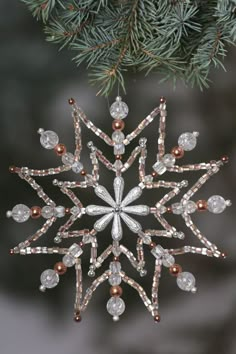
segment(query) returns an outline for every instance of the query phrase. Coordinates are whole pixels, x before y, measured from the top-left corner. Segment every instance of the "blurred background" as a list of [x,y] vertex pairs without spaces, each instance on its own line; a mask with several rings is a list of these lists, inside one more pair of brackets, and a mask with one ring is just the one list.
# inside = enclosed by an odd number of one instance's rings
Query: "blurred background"
[[[66,144],[68,151],[72,151],[74,138],[70,108],[66,102],[69,97],[74,97],[94,123],[111,135],[111,119],[108,108],[115,98],[115,92],[108,100],[96,96],[96,89],[88,85],[87,73],[82,67],[79,71],[71,60],[71,54],[67,51],[58,52],[58,48],[45,42],[40,23],[36,22],[23,4],[16,0],[0,0],[0,33],[1,41],[0,74],[1,82],[0,91],[2,160],[1,167],[1,217],[0,328],[0,354],[22,353],[27,354],[94,354],[191,354],[236,353],[236,303],[235,203],[219,216],[208,213],[194,216],[194,221],[207,237],[230,256],[225,260],[212,259],[203,256],[187,255],[176,259],[184,269],[193,273],[197,278],[198,293],[194,295],[181,291],[166,270],[162,274],[160,289],[160,312],[162,319],[161,324],[155,324],[136,293],[124,285],[124,298],[127,308],[120,321],[114,324],[106,311],[106,303],[109,297],[109,287],[106,283],[98,289],[80,324],[73,323],[74,274],[71,268],[64,277],[58,287],[43,294],[38,291],[40,274],[60,259],[56,257],[46,256],[9,257],[8,250],[36,231],[41,221],[18,224],[5,218],[5,212],[16,204],[37,205],[44,206],[26,183],[8,172],[9,165],[43,168],[57,166],[60,162],[53,152],[44,150],[39,143],[38,127],[56,131],[62,143]],[[160,96],[165,95],[168,101],[167,150],[176,145],[179,134],[186,131],[200,131],[197,148],[186,155],[184,162],[203,162],[218,158],[225,154],[229,155],[231,161],[201,189],[195,200],[219,194],[228,199],[235,200],[236,152],[236,119],[235,115],[236,105],[236,50],[231,48],[225,63],[228,72],[218,71],[212,73],[213,84],[210,89],[203,92],[178,84],[175,92],[169,83],[158,85],[159,76],[151,75],[147,78],[136,75],[127,77],[127,95],[124,99],[130,107],[130,113],[126,121],[126,132],[130,132],[158,103]],[[168,220],[187,235],[185,240],[163,242],[164,247],[199,244],[183,224],[179,217],[173,216]],[[89,169],[87,142],[92,139],[108,158],[112,158],[112,151],[83,127],[84,148],[82,158],[84,165]],[[148,168],[154,163],[157,143],[157,122],[142,134],[148,138]],[[51,184],[51,178],[40,181],[47,193],[58,203],[70,207],[70,202]],[[137,183],[137,162],[127,174],[126,191]],[[141,199],[151,205],[163,195],[163,191],[148,192]],[[101,168],[101,183],[110,190],[112,186],[112,175]],[[146,289],[150,288],[151,271],[154,265],[151,258],[147,263],[148,275],[140,281]],[[57,228],[52,228],[38,245],[52,245]],[[99,253],[103,250],[110,238],[108,228],[99,238]],[[79,195],[84,205],[95,202],[90,193],[79,191]],[[133,236],[125,229],[124,243],[133,250],[134,246]],[[144,227],[159,228],[151,217],[143,220]],[[82,220],[78,228],[93,226],[91,219]],[[69,173],[59,176],[63,180],[73,180],[77,175]],[[201,174],[187,174],[191,186]],[[125,259],[123,265],[128,274],[133,274]],[[135,146],[134,142],[127,150],[127,155]],[[85,277],[85,286],[92,280]],[[175,180],[181,180],[182,176],[177,175]]]

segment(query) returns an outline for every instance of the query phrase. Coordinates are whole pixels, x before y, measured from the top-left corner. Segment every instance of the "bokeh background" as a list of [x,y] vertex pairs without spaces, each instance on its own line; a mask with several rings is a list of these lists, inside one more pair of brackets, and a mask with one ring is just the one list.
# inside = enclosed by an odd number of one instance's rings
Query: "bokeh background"
[[[197,279],[198,294],[192,295],[181,291],[166,270],[162,275],[160,290],[160,313],[163,319],[159,325],[154,324],[138,296],[130,289],[124,286],[124,298],[128,308],[119,323],[113,323],[105,308],[109,295],[109,285],[103,285],[96,293],[80,324],[72,322],[74,294],[74,272],[70,270],[57,288],[44,294],[38,291],[40,273],[58,260],[48,256],[9,257],[8,250],[36,230],[40,222],[28,222],[20,225],[5,219],[5,211],[21,202],[27,205],[42,205],[28,185],[7,171],[10,164],[43,168],[56,166],[60,163],[53,152],[44,150],[39,143],[38,127],[55,130],[71,152],[73,147],[73,134],[72,121],[67,99],[73,95],[93,122],[110,134],[112,121],[108,111],[109,102],[104,98],[96,97],[96,89],[88,85],[87,74],[83,68],[78,71],[71,59],[71,53],[65,51],[59,52],[57,47],[45,42],[40,23],[35,22],[23,4],[16,0],[0,0],[0,24],[1,52],[0,59],[1,161],[1,194],[0,321],[0,353],[49,354],[158,354],[236,354],[236,290],[235,209],[234,205],[219,216],[210,214],[196,215],[194,219],[201,230],[229,256],[225,261],[192,255],[181,257],[177,261],[181,263],[184,269],[194,273]],[[213,84],[210,89],[203,92],[187,88],[180,84],[173,90],[170,84],[158,85],[158,76],[127,76],[127,95],[125,99],[130,109],[130,114],[126,121],[127,132],[134,128],[158,102],[160,95],[168,97],[168,128],[167,149],[175,146],[180,132],[196,130],[200,132],[197,148],[186,155],[185,162],[200,162],[218,158],[227,153],[231,160],[199,193],[197,199],[206,198],[216,193],[235,201],[236,148],[236,103],[235,99],[236,85],[236,50],[231,48],[225,63],[228,72],[218,71],[212,73]],[[158,127],[155,123],[142,134],[148,138],[149,168],[155,160]],[[97,146],[103,150],[106,156],[112,157],[106,146],[83,128],[84,149],[82,158],[85,166],[89,168],[87,141],[93,139]],[[186,233],[186,241],[162,243],[168,247],[185,244],[197,244],[195,239],[178,218],[173,216],[171,220],[179,230],[183,229]],[[72,205],[51,185],[51,178],[41,182],[50,196],[60,204]],[[126,191],[133,186],[137,178],[137,163],[127,175]],[[101,168],[101,183],[111,188],[111,175]],[[155,195],[150,191],[144,198],[150,205],[162,195],[163,191],[157,191]],[[52,229],[40,244],[52,245],[56,229]],[[101,252],[110,236],[106,230],[99,238]],[[80,196],[85,205],[94,201],[85,191],[81,191]],[[125,242],[132,249],[134,238],[127,231]],[[150,275],[140,280],[145,287],[150,286]],[[143,221],[145,226],[156,227],[152,218]],[[85,220],[77,227],[92,226],[91,220]],[[72,179],[76,176],[69,173],[60,179]],[[149,275],[153,265],[150,259],[147,265]],[[198,175],[187,176],[193,184]],[[131,272],[128,264],[124,261],[124,268]],[[115,94],[109,98],[110,103],[114,100]],[[85,285],[92,280],[86,278]]]

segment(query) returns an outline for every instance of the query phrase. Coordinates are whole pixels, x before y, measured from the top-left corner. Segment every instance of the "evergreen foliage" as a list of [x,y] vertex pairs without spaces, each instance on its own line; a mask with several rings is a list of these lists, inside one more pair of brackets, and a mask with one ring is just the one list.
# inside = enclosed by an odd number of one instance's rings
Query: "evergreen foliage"
[[236,43],[236,0],[105,0],[21,0],[26,4],[36,19],[43,22],[48,41],[59,44],[61,49],[68,46],[74,53],[73,59],[79,66],[83,61],[87,64],[91,82],[99,86],[99,93],[108,95],[117,81],[125,91],[124,73],[128,70],[163,73],[163,79],[181,79],[192,86],[196,85],[201,88],[208,87],[209,81],[209,72],[211,67],[224,67],[222,62],[227,53],[227,46]]

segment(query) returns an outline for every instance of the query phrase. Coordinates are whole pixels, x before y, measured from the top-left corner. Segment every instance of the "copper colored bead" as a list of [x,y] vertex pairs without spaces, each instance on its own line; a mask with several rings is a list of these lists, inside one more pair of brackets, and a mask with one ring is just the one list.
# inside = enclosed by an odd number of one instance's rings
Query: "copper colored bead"
[[150,249],[152,249],[156,247],[156,243],[155,242],[151,242],[149,245]]
[[54,150],[58,156],[61,156],[65,154],[66,152],[66,146],[63,144],[57,144],[55,148],[54,149]]
[[200,200],[196,202],[198,211],[206,211],[207,209],[207,201],[205,200]]
[[152,177],[154,177],[154,178],[158,176],[157,172],[153,171],[152,173]]
[[166,98],[162,96],[160,99],[160,103],[162,104],[166,102]]
[[68,101],[69,104],[72,105],[75,103],[75,100],[72,98],[71,97]]
[[113,261],[119,261],[119,257],[118,256],[114,256],[113,259]]
[[115,130],[123,130],[125,126],[125,124],[123,120],[119,119],[115,119],[112,123],[112,129]]
[[175,147],[173,147],[171,151],[171,154],[177,159],[179,159],[183,157],[184,155],[184,151],[181,147],[177,146]]
[[172,207],[170,206],[168,206],[166,210],[167,213],[172,213]]
[[116,155],[115,158],[117,160],[122,160],[122,155]]
[[54,265],[54,270],[60,275],[62,275],[66,273],[67,269],[67,268],[63,262],[59,262]]
[[83,169],[80,173],[83,177],[84,176],[87,174],[86,170]]
[[225,155],[221,157],[221,161],[224,163],[228,163],[229,161],[229,157]]
[[16,167],[14,166],[9,166],[9,172],[11,173],[15,173],[16,169]]
[[77,312],[74,317],[74,321],[77,322],[81,322],[82,318],[80,314],[80,312]]
[[66,215],[70,214],[70,210],[71,212],[70,208],[65,208],[65,213]]
[[14,254],[14,250],[12,249],[10,249],[9,252],[10,255],[13,255]]
[[79,244],[80,247],[82,248],[84,246],[84,242],[81,241]]
[[159,323],[161,319],[159,315],[155,315],[157,316],[154,316],[154,320],[157,324],[158,321]]
[[115,297],[118,296],[116,297],[122,296],[123,291],[121,287],[117,285],[118,286],[112,286],[110,289],[110,295],[114,297],[115,295]]
[[179,264],[176,264],[172,265],[169,269],[170,274],[174,276],[176,276],[180,273],[182,272],[182,268]]
[[227,257],[227,253],[223,252],[221,254],[221,258],[226,259]]
[[38,219],[41,215],[41,208],[37,206],[33,206],[31,209],[31,217],[34,219]]

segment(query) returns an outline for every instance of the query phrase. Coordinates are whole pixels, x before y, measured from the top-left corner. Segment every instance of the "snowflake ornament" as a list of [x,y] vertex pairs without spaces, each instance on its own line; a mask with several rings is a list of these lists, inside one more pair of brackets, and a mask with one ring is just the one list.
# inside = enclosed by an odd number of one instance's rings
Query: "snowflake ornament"
[[[76,292],[74,308],[74,318],[78,323],[81,319],[81,313],[85,311],[95,291],[103,282],[108,281],[111,287],[106,309],[116,322],[125,310],[125,303],[122,297],[122,282],[126,283],[137,291],[146,307],[156,322],[160,322],[158,291],[162,268],[168,268],[171,275],[175,277],[178,287],[185,291],[195,293],[197,289],[194,275],[186,271],[174,260],[176,256],[187,253],[192,253],[225,259],[225,254],[219,251],[217,247],[207,239],[193,223],[191,214],[201,211],[208,211],[219,215],[231,202],[218,195],[211,196],[208,200],[193,201],[194,196],[209,179],[218,172],[221,166],[229,161],[226,155],[217,161],[179,166],[176,162],[182,158],[185,153],[195,148],[199,134],[195,132],[186,132],[179,137],[178,143],[169,154],[165,152],[166,99],[160,98],[160,104],[137,127],[134,131],[125,136],[123,132],[125,125],[123,120],[128,114],[128,106],[118,96],[109,111],[113,119],[112,127],[114,131],[111,138],[94,125],[72,99],[68,100],[71,106],[75,132],[75,150],[73,154],[67,151],[65,145],[60,143],[57,134],[52,131],[38,130],[41,145],[48,150],[53,149],[62,160],[62,165],[56,168],[41,170],[11,166],[10,172],[15,173],[32,187],[44,203],[43,207],[35,206],[30,208],[22,203],[17,205],[6,214],[20,224],[31,218],[36,219],[41,217],[44,222],[42,227],[33,235],[10,250],[11,254],[29,255],[34,254],[57,254],[59,259],[52,269],[44,270],[40,278],[40,291],[56,287],[68,268],[74,267],[76,274]],[[141,138],[138,145],[124,163],[121,158],[125,151],[125,147],[143,131],[159,115],[158,152],[151,174],[146,173],[145,163],[147,155],[146,138]],[[81,122],[114,150],[115,162],[110,162],[92,142],[87,143],[90,150],[91,172],[86,172],[80,159],[82,146],[81,135]],[[184,239],[185,235],[167,222],[166,217],[169,213],[178,214],[184,219],[186,225],[204,247],[197,247],[186,245],[179,248],[162,248],[160,237]],[[73,207],[69,208],[56,204],[33,178],[60,174],[70,170],[75,173],[75,181],[61,181],[54,179],[53,184],[72,201]],[[129,277],[121,267],[120,259],[123,254],[141,276],[145,276],[145,248],[155,262],[152,287],[150,297],[137,281]],[[200,171],[204,173],[194,185],[185,192],[179,202],[170,204],[172,199],[188,186],[188,182],[184,180],[179,182],[161,180],[165,172],[183,173],[187,171]],[[90,264],[88,272],[89,277],[95,277],[97,269],[110,257],[108,269],[96,278],[83,295],[82,255],[85,247],[89,247],[91,251]],[[66,222],[60,227],[54,239],[56,247],[32,247],[33,243],[41,238],[59,218],[67,218]],[[125,197],[123,194],[125,181],[123,175],[139,156],[139,184],[133,187]],[[153,206],[134,204],[146,189],[157,189],[164,188],[169,191]],[[74,191],[80,188],[90,188],[106,205],[90,205],[84,206]],[[99,163],[114,172],[114,195],[110,194],[105,187],[99,184]],[[122,223],[128,225],[128,230],[137,235],[136,246],[137,251],[136,255],[121,243],[124,237]],[[98,217],[91,229],[71,230],[72,225],[85,214]],[[100,235],[110,223],[112,222],[110,244],[100,255],[96,254]],[[134,217],[152,215],[158,222],[157,229],[144,229]],[[73,239],[69,249],[58,246],[65,239]]]

